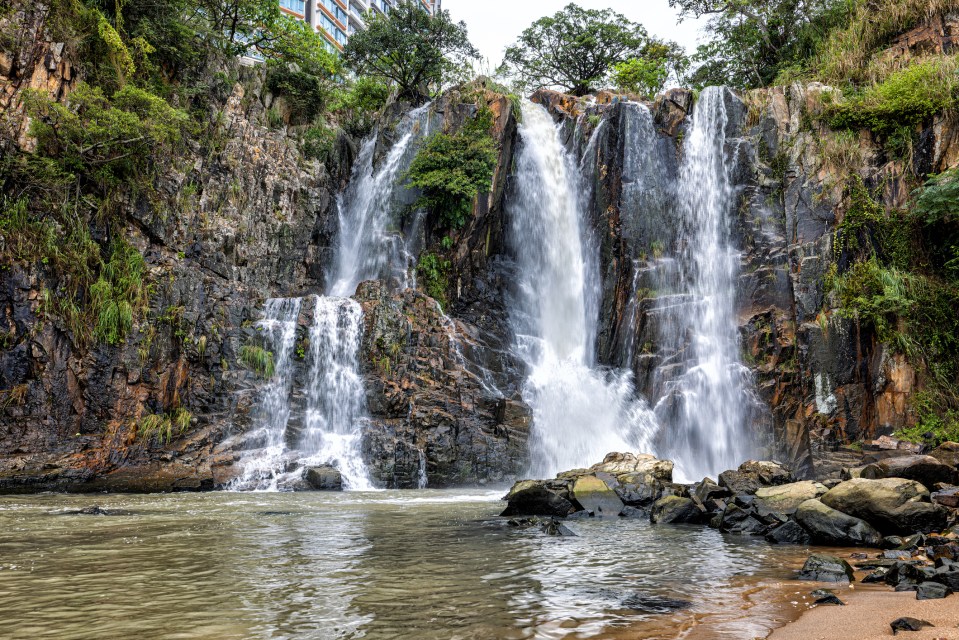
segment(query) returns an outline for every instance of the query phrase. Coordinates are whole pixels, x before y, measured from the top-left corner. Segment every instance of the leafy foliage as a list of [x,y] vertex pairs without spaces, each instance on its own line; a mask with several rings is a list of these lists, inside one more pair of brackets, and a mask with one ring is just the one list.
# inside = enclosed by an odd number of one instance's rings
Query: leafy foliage
[[450,262],[433,253],[425,252],[420,255],[417,266],[416,272],[418,284],[421,290],[438,302],[442,307],[446,307],[446,293],[449,288],[449,276]]
[[[664,68],[680,75],[688,63],[680,47],[672,43],[664,43],[650,38],[644,28],[611,9],[601,10],[588,10],[571,3],[554,15],[541,18],[523,32],[516,43],[507,49],[503,65],[516,73],[521,84],[528,89],[547,87],[559,87],[579,96],[587,94],[606,82],[614,68],[635,59],[650,64],[654,70]],[[624,77],[635,77],[638,65],[631,65],[623,71],[634,71],[632,75],[620,74]]]
[[830,107],[827,111],[830,126],[837,129],[869,129],[886,141],[893,150],[900,150],[909,145],[915,128],[956,103],[959,92],[959,79],[956,75],[956,66],[954,62],[940,59],[932,59],[905,68],[892,74],[885,81],[868,87],[862,94]]
[[367,28],[352,35],[343,53],[345,65],[359,76],[366,76],[397,85],[400,98],[421,102],[443,83],[447,75],[467,60],[479,58],[477,50],[469,43],[465,23],[453,23],[447,11],[439,11],[435,16],[421,10],[416,0],[402,0],[386,17],[375,13],[367,20]]
[[692,76],[693,86],[731,85],[749,88],[767,86],[782,72],[797,66],[803,67],[833,30],[847,22],[849,14],[849,0],[670,0],[670,5],[679,8],[683,17],[710,17],[706,29],[711,39],[699,48],[694,60],[701,65]]
[[613,82],[618,89],[647,98],[653,97],[663,89],[670,73],[662,61],[635,58],[617,65],[613,68]]
[[497,159],[496,143],[490,133],[493,123],[493,113],[485,107],[478,112],[476,117],[465,124],[461,132],[453,134],[437,133],[430,137],[414,158],[406,175],[412,185],[421,189],[423,194],[416,204],[425,208],[438,217],[440,224],[450,228],[459,228],[465,224],[471,212],[473,201],[477,194],[490,190]]

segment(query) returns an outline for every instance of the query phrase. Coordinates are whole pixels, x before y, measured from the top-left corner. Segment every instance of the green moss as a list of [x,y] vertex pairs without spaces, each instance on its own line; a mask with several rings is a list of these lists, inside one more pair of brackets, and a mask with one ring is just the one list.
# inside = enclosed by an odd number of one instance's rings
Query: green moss
[[421,189],[423,194],[416,205],[425,208],[436,217],[442,227],[460,229],[470,217],[474,200],[479,193],[488,192],[492,187],[492,180],[497,161],[497,153],[495,141],[490,133],[493,125],[493,114],[489,108],[481,108],[475,118],[467,122],[458,134],[437,133],[431,136],[415,157],[406,175],[411,185]]
[[419,288],[445,308],[447,303],[446,293],[449,288],[449,276],[450,262],[432,253],[425,252],[420,255],[416,272]]

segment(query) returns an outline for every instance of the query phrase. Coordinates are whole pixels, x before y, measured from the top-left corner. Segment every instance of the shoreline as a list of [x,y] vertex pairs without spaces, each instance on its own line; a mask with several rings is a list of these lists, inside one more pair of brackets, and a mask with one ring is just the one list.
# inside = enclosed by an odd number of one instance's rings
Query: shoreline
[[[931,622],[936,626],[915,632],[904,632],[906,638],[913,640],[959,639],[959,605],[953,596],[936,600],[917,600],[914,592],[896,592],[887,587],[879,585],[861,585],[857,583],[852,590],[849,585],[838,587],[820,587],[833,589],[846,606],[818,605],[800,613],[797,618],[778,627],[766,636],[766,640],[876,640],[894,637],[889,623],[901,617],[907,616]],[[823,583],[804,583],[812,586]]]

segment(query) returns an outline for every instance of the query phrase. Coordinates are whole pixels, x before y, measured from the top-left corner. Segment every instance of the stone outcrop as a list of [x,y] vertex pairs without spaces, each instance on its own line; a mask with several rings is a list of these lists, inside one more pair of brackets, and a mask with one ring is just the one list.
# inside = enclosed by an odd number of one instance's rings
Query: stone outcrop
[[943,530],[948,518],[948,511],[939,505],[931,503],[928,489],[917,482],[898,478],[889,478],[877,480],[858,478],[841,483],[822,496],[822,502],[828,506],[868,522],[885,534],[907,535],[917,532],[925,533]]

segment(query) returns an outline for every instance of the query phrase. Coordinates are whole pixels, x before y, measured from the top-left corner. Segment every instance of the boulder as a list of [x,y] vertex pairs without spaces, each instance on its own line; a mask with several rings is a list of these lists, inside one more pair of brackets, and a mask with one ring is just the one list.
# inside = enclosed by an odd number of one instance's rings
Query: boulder
[[816,499],[827,492],[826,487],[820,483],[809,481],[803,481],[778,486],[758,488],[755,494],[756,499],[754,505],[759,513],[775,512],[784,513],[788,515],[794,513],[801,503],[811,499]]
[[691,495],[702,504],[707,505],[717,500],[722,500],[731,496],[732,492],[727,487],[721,487],[715,482],[709,478],[704,478],[701,482],[693,484],[690,489]]
[[667,496],[658,500],[653,504],[651,512],[651,522],[660,524],[673,523],[699,523],[703,521],[706,512],[691,499],[675,496]]
[[835,556],[824,554],[813,554],[807,559],[799,573],[798,580],[804,580],[826,582],[851,582],[854,578],[853,568],[844,560]]
[[916,632],[921,631],[923,627],[934,627],[934,625],[926,621],[910,617],[900,617],[889,624],[895,637],[899,631],[905,631]]
[[647,508],[668,492],[667,488],[672,482],[673,462],[666,460],[661,460],[647,454],[611,453],[602,461],[583,473],[591,473],[605,480],[607,477],[615,479],[615,482],[606,481],[624,504],[635,507]]
[[343,491],[343,481],[342,474],[334,467],[326,465],[316,467],[311,467],[306,470],[304,477],[307,483],[313,490],[322,491]]
[[931,497],[932,502],[950,508],[955,509],[959,508],[959,487],[954,486],[945,488],[932,494]]
[[573,503],[568,498],[568,493],[563,496],[563,488],[556,486],[550,486],[549,481],[529,480],[524,480],[516,483],[504,499],[508,502],[507,508],[502,512],[501,516],[524,516],[535,515],[564,517],[577,510]]
[[771,530],[766,536],[766,540],[772,543],[777,544],[809,545],[812,542],[811,537],[807,531],[795,521],[789,521]]
[[917,481],[898,478],[871,479],[859,478],[841,483],[822,496],[821,501],[828,506],[868,522],[885,534],[907,535],[918,531],[925,533],[943,529],[948,517],[948,510],[941,506],[929,503],[929,491]]
[[746,535],[764,535],[768,529],[768,525],[759,518],[755,512],[750,507],[741,505],[734,502],[727,505],[721,516],[719,527],[723,532]]
[[802,503],[797,509],[794,515],[795,520],[809,533],[815,543],[827,545],[848,546],[878,546],[882,540],[880,532],[864,521],[831,508],[817,499],[811,499]]
[[621,513],[625,505],[613,490],[601,479],[593,475],[586,475],[578,478],[574,481],[572,488],[572,494],[575,500],[587,511],[598,517],[616,517]]
[[554,519],[550,519],[541,525],[541,529],[547,536],[566,537],[576,537],[576,534],[571,530],[560,522]]
[[948,587],[937,582],[922,582],[916,586],[916,600],[939,599],[944,598],[952,594],[952,590]]
[[955,468],[959,468],[959,443],[953,442],[945,442],[928,454],[941,462]]
[[894,477],[914,480],[927,487],[931,487],[939,483],[954,484],[959,481],[959,471],[954,467],[944,463],[932,456],[920,455],[908,455],[888,458],[862,468],[860,478],[877,479]]
[[728,488],[733,494],[754,494],[759,488],[792,483],[795,479],[790,472],[777,463],[766,461],[750,461],[744,463],[735,471],[725,471],[719,475],[719,486]]

